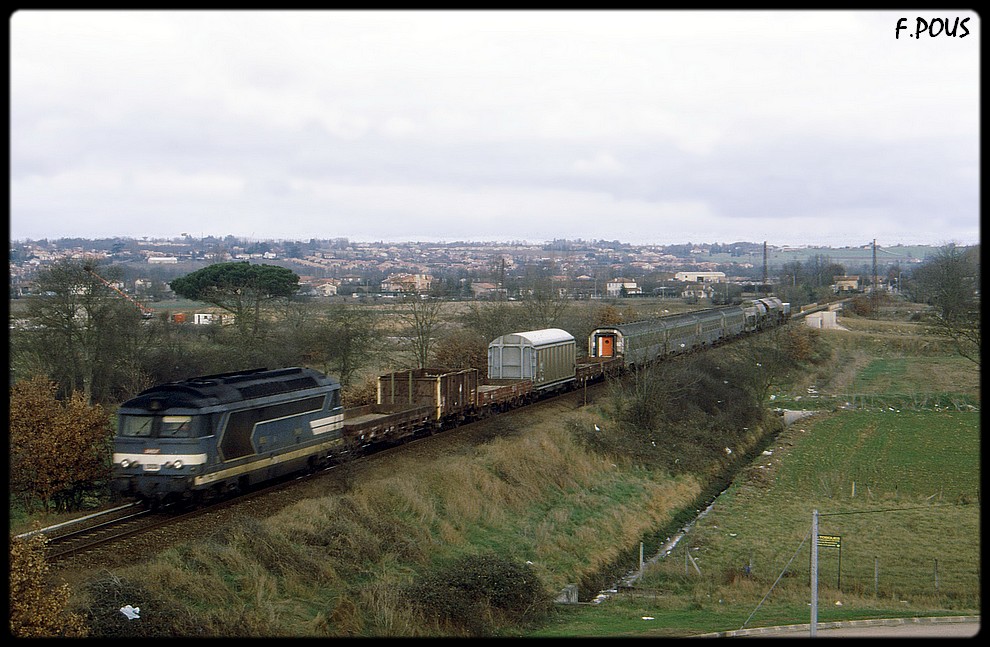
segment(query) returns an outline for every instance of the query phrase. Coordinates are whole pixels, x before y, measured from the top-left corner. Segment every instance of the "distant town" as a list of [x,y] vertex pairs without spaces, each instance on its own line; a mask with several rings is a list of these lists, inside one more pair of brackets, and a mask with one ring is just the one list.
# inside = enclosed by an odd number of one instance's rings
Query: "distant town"
[[277,265],[292,269],[300,278],[300,296],[317,297],[387,298],[414,293],[454,299],[511,298],[522,295],[535,284],[549,285],[562,296],[576,299],[649,296],[717,301],[739,294],[780,289],[797,282],[798,272],[811,268],[830,275],[820,282],[834,291],[868,291],[876,278],[877,289],[896,290],[900,275],[938,249],[925,245],[883,247],[871,241],[857,247],[785,247],[756,242],[643,245],[614,241],[555,240],[549,243],[494,242],[357,242],[342,238],[301,241],[251,241],[232,236],[200,238],[186,235],[173,239],[72,239],[10,241],[10,299],[32,295],[32,280],[39,270],[62,259],[86,260],[100,267],[119,266],[115,287],[141,300],[156,301],[172,298],[168,281],[214,263],[240,261]]

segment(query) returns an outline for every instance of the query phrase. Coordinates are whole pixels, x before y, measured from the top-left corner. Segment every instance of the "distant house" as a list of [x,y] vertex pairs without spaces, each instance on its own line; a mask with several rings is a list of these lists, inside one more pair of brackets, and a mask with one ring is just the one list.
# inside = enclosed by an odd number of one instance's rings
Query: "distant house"
[[315,279],[309,282],[310,287],[315,294],[326,297],[336,296],[338,292],[338,281],[331,278],[323,278],[319,279]]
[[193,321],[194,325],[207,325],[215,323],[219,323],[222,325],[228,325],[233,323],[234,319],[233,315],[226,313],[195,313]]
[[472,282],[470,286],[472,293],[475,298],[482,297],[486,297],[496,293],[497,291],[497,285],[489,282]]
[[686,299],[698,298],[699,299],[712,297],[714,293],[714,288],[710,285],[694,282],[696,283],[690,283],[684,287],[681,293],[681,296]]
[[702,283],[725,282],[726,276],[724,272],[718,271],[686,271],[674,273],[674,280],[692,283]]
[[606,283],[606,295],[609,297],[617,297],[635,294],[642,294],[642,288],[637,285],[636,281],[625,278],[616,278]]
[[148,264],[178,264],[178,258],[173,256],[149,256],[147,260]]
[[850,275],[846,276],[835,276],[833,280],[836,282],[832,286],[834,293],[849,292],[855,292],[861,289],[858,275]]
[[419,293],[429,291],[432,280],[428,275],[422,274],[412,274],[402,273],[389,275],[381,284],[381,288],[382,292],[390,293]]

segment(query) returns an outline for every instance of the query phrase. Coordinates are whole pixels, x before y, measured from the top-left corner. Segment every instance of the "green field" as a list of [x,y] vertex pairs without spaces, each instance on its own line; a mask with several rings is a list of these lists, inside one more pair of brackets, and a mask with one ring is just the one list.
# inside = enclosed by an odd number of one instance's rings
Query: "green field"
[[853,483],[858,484],[860,500],[869,493],[890,499],[938,496],[937,502],[956,502],[961,499],[975,499],[979,481],[979,412],[898,412],[849,411],[831,415],[808,427],[812,436],[780,466],[777,487],[781,490],[812,494],[845,503],[845,497],[853,498]]
[[[939,411],[946,410],[973,411],[979,409],[979,371],[970,361],[958,356],[912,356],[902,352],[888,353],[888,356],[869,357],[860,349],[856,354],[850,353],[844,361],[847,368],[854,369],[850,377],[843,380],[825,380],[798,391],[776,394],[774,404],[782,408],[805,409],[845,409]],[[873,339],[863,339],[867,343],[872,343]]]
[[714,508],[691,529],[669,556],[648,567],[637,585],[599,605],[559,609],[556,621],[536,634],[542,636],[684,635],[809,621],[810,579],[810,532],[813,510],[819,510],[819,534],[840,536],[840,548],[819,549],[819,622],[869,618],[976,613],[980,607],[979,412],[904,412],[897,414],[863,411],[842,411],[799,422],[778,439],[778,444],[720,497]]
[[809,623],[811,526],[814,510],[819,512],[819,535],[839,536],[839,547],[819,548],[819,622],[875,618],[980,614],[980,453],[979,368],[966,359],[930,349],[916,326],[892,324],[903,343],[877,342],[876,331],[884,326],[872,326],[869,333],[830,331],[823,336],[837,350],[830,366],[778,393],[777,405],[820,412],[793,424],[745,471],[667,555],[648,565],[633,587],[617,592],[599,605],[558,606],[554,621],[537,632],[536,636],[684,636],[762,626]]

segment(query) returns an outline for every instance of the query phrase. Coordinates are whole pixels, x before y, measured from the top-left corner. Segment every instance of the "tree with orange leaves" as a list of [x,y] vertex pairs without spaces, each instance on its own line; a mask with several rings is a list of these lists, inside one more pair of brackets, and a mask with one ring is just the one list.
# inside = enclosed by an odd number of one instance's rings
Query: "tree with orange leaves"
[[10,392],[9,437],[10,457],[9,482],[11,494],[18,497],[28,509],[40,501],[45,510],[55,509],[64,510],[78,508],[84,494],[109,477],[111,429],[109,415],[100,405],[90,406],[82,394],[75,391],[67,400],[59,401],[56,396],[57,386],[42,376],[16,382]]

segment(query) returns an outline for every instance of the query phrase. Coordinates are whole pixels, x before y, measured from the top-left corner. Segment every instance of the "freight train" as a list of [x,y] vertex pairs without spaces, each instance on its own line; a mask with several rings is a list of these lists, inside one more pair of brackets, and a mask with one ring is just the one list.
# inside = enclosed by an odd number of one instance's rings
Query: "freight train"
[[506,334],[489,343],[487,377],[480,376],[477,369],[452,370],[429,368],[394,372],[378,377],[376,404],[343,409],[338,381],[309,368],[259,369],[192,378],[149,388],[119,407],[112,466],[113,489],[122,496],[138,498],[156,506],[172,502],[195,502],[224,497],[290,474],[321,469],[344,454],[403,441],[414,435],[434,432],[532,402],[673,355],[716,344],[740,335],[783,324],[789,316],[789,304],[770,297],[739,306],[724,307],[595,329],[588,339],[588,358],[577,359],[575,337],[557,328]]

